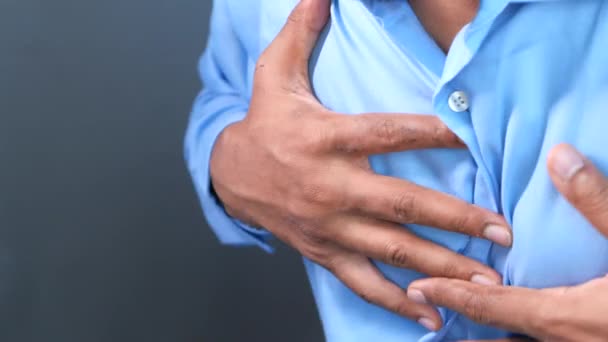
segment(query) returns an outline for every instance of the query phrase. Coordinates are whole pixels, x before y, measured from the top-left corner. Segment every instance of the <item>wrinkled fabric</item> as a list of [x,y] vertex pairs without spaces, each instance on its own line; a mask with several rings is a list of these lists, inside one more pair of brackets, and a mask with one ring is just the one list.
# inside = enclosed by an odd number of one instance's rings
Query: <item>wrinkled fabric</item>
[[[340,113],[394,112],[438,115],[468,146],[468,150],[420,150],[373,156],[369,159],[375,172],[411,181],[450,194],[504,215],[514,230],[514,244],[510,250],[480,239],[422,226],[405,227],[428,239],[495,268],[503,276],[505,284],[537,288],[579,284],[608,273],[608,242],[554,189],[545,166],[548,152],[558,143],[568,142],[585,154],[604,171],[608,173],[608,62],[608,9],[604,0],[527,1],[483,0],[477,17],[460,31],[446,56],[428,35],[405,0],[333,0],[331,21],[317,47],[311,66],[312,87],[322,104]],[[215,139],[224,127],[245,117],[251,93],[255,61],[266,46],[275,38],[297,0],[215,0],[208,46],[199,65],[205,87],[195,102],[185,142],[185,156],[208,222],[223,244],[257,245],[269,251],[269,234],[252,228],[228,217],[210,189],[209,160]],[[429,332],[416,323],[362,301],[325,269],[308,260],[304,261],[328,341],[439,341],[505,337],[509,333],[475,324],[464,317],[444,309],[439,309],[446,325],[440,332]],[[423,274],[376,263],[385,275],[403,288]],[[470,101],[469,111],[453,112],[447,102],[454,91],[465,91]]]

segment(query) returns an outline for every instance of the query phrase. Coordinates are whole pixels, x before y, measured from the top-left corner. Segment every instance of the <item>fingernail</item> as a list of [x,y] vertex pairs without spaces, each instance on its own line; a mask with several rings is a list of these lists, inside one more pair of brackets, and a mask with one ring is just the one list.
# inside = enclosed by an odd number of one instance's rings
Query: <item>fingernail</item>
[[510,246],[512,242],[511,234],[508,228],[502,226],[496,225],[491,224],[486,227],[482,235],[487,239],[497,243],[504,246]]
[[471,282],[481,285],[498,285],[499,283],[495,280],[485,275],[480,274],[476,274],[471,278]]
[[555,155],[554,164],[554,170],[560,178],[564,181],[568,181],[578,172],[584,167],[584,157],[574,149],[568,146],[561,149],[561,151]]
[[409,299],[419,304],[426,304],[428,303],[424,295],[420,290],[412,289],[408,289],[407,291],[407,295]]
[[418,322],[419,324],[432,331],[436,330],[435,325],[435,324],[431,319],[424,317],[423,317],[418,320]]

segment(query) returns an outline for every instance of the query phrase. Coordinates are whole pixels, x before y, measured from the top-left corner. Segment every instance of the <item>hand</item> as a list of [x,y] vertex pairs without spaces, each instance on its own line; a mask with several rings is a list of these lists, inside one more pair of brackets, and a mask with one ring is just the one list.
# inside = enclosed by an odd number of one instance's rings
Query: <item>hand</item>
[[[522,288],[495,286],[483,286],[457,280],[441,279],[429,279],[415,282],[410,285],[409,296],[420,303],[429,303],[450,308],[482,323],[495,326],[522,333],[544,341],[599,342],[608,340],[608,276],[579,286],[537,290]],[[554,183],[560,192],[601,232],[608,237],[608,180],[587,160],[569,145],[560,145],[553,150],[549,157],[549,170]]]
[[214,146],[211,162],[211,175],[214,188],[229,214],[255,226],[264,227],[305,256],[328,269],[364,299],[414,319],[437,315],[431,306],[412,303],[401,288],[386,279],[368,259],[372,258],[395,266],[414,269],[430,275],[452,277],[486,283],[500,283],[500,276],[488,267],[416,236],[402,227],[399,223],[416,223],[488,238],[507,246],[511,241],[510,231],[502,217],[449,196],[398,179],[377,175],[371,169],[367,155],[401,150],[442,147],[462,148],[462,142],[435,117],[428,115],[379,114],[346,115],[333,112],[323,107],[313,95],[308,73],[309,59],[318,37],[329,16],[329,0],[304,0],[296,7],[280,34],[259,59],[255,75],[253,94],[246,119],[225,129]]

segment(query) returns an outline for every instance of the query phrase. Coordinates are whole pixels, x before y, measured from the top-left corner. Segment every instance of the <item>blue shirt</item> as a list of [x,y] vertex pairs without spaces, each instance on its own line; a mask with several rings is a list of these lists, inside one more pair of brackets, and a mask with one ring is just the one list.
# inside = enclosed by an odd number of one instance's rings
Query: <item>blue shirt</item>
[[[320,101],[329,108],[344,113],[379,112],[432,113],[437,115],[468,145],[468,151],[427,150],[372,156],[371,163],[376,172],[404,179],[451,194],[504,215],[514,230],[514,247],[505,249],[483,240],[426,227],[411,226],[416,233],[462,254],[488,264],[502,274],[505,284],[536,288],[578,284],[608,273],[608,241],[559,195],[549,179],[546,163],[547,151],[560,142],[570,142],[606,172],[608,167],[608,2],[599,0],[527,1],[483,0],[477,17],[459,32],[446,56],[425,31],[405,0],[333,0],[330,25],[311,65],[313,86]],[[186,138],[186,157],[208,221],[222,242],[230,244],[256,244],[266,248],[267,237],[229,218],[210,192],[209,157],[215,138],[224,127],[244,117],[251,94],[255,60],[277,34],[297,0],[215,0],[209,44],[199,66],[205,86],[195,104]],[[438,333],[429,332],[416,323],[364,302],[344,286],[324,268],[304,260],[328,341],[381,341],[386,342],[433,341],[504,337],[507,332],[477,325],[460,315],[441,309],[446,326]],[[377,263],[385,275],[404,288],[421,274]],[[461,104],[452,95],[459,90],[468,98],[468,103]]]

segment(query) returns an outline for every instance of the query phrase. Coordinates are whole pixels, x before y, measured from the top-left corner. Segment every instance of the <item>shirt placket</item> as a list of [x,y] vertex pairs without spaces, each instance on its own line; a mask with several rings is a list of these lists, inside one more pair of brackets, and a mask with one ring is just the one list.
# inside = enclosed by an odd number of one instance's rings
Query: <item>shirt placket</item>
[[[474,110],[475,89],[471,86],[467,87],[461,79],[462,71],[470,64],[490,30],[495,20],[507,5],[508,1],[482,1],[479,13],[474,22],[463,28],[453,41],[443,69],[443,73],[435,93],[433,104],[436,112],[451,130],[465,142],[477,166],[477,170],[473,193],[473,204],[499,213],[498,200],[499,196],[497,181],[493,172],[485,163],[473,125],[470,113]],[[445,331],[442,332],[441,340],[456,340],[468,337],[472,322],[451,312]],[[469,241],[462,254],[487,265],[493,244],[487,240],[473,237]]]

